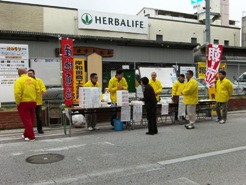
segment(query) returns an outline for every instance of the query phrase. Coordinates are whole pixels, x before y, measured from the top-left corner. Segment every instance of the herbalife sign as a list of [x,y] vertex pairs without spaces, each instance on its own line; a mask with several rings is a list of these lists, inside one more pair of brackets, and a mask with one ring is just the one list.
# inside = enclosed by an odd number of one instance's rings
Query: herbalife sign
[[121,32],[128,32],[133,33],[148,34],[148,18],[145,17],[128,15],[116,14],[100,12],[91,11],[83,10],[78,10],[78,25],[79,29],[88,29],[103,30]]

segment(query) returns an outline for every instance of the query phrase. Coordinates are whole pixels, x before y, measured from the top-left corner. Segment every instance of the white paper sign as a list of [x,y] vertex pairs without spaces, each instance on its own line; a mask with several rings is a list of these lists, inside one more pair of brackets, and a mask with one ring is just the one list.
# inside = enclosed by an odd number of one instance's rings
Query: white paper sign
[[133,108],[133,121],[141,121],[142,119],[142,105],[134,105]]
[[121,121],[130,121],[131,117],[130,119],[130,113],[131,109],[130,106],[122,106],[121,109]]
[[162,104],[161,115],[168,115],[169,105],[170,104]]

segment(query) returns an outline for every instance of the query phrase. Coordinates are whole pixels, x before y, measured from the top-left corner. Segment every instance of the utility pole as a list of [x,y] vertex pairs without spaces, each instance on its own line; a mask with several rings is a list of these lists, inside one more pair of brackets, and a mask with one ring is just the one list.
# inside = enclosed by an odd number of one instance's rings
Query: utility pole
[[206,2],[206,16],[205,20],[206,26],[205,33],[206,31],[206,44],[209,44],[211,39],[210,38],[210,0],[205,0]]

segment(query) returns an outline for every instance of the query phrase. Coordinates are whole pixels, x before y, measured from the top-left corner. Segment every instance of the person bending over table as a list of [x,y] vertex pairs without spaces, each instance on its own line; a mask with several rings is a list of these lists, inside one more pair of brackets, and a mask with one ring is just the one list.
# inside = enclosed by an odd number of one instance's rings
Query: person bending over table
[[140,78],[141,84],[143,87],[143,93],[144,97],[143,99],[145,103],[145,107],[147,115],[148,125],[148,132],[145,133],[148,135],[153,135],[158,133],[157,125],[156,120],[156,106],[157,102],[154,90],[152,86],[150,85],[149,84],[149,79],[146,77]]

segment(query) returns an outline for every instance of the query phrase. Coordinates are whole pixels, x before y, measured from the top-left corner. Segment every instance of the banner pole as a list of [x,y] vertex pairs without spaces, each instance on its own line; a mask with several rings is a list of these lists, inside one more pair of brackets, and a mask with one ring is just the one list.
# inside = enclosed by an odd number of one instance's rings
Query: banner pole
[[63,76],[62,72],[63,74],[62,67],[62,55],[60,42],[62,38],[58,35],[58,41],[59,55],[61,60],[60,61],[60,82],[62,89],[62,98],[61,102],[62,102],[61,106],[62,114],[62,123],[64,131],[64,134],[67,135],[66,128],[66,116],[64,115],[65,113],[64,95],[63,82]]

